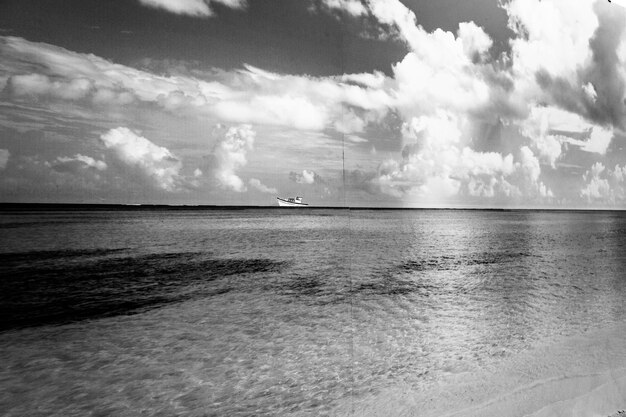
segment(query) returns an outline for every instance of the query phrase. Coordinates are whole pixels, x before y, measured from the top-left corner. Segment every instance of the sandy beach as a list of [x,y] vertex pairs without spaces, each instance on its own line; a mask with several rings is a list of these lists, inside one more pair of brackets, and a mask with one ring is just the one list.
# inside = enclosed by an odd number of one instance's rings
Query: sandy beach
[[600,417],[625,415],[626,399],[626,352],[623,348],[626,342],[626,326],[619,325],[597,331],[590,331],[582,336],[564,338],[556,343],[538,347],[504,359],[485,372],[451,374],[431,389],[420,392],[400,388],[381,393],[366,400],[345,405],[356,415],[383,416],[393,409],[396,416],[495,417],[499,416],[522,417],[547,417],[564,416]]

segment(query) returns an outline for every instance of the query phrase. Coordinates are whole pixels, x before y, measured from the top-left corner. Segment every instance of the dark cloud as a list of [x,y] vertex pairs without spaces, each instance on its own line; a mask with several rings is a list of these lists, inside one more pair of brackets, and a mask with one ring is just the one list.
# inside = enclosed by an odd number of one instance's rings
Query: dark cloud
[[[626,15],[602,8],[596,4],[595,10],[598,16],[599,25],[589,43],[592,58],[587,66],[579,69],[576,78],[573,82],[563,77],[552,76],[545,70],[538,71],[535,75],[536,81],[546,94],[546,100],[566,110],[580,115],[592,122],[602,125],[611,125],[622,130],[626,129],[626,107],[624,102],[625,82],[620,72],[623,65],[618,55],[618,51],[626,23]],[[591,87],[596,94],[590,94]]]
[[378,173],[374,171],[365,171],[356,169],[358,170],[346,171],[345,174],[345,187],[348,189],[364,191],[369,194],[373,195],[377,195],[381,194],[380,188],[375,181],[378,176]]
[[587,108],[591,120],[605,121],[622,129],[626,128],[625,108],[623,99],[625,89],[624,80],[620,73],[622,65],[616,51],[620,45],[626,22],[626,17],[625,13],[601,12],[600,6],[596,5],[599,21],[599,27],[590,42],[590,46],[593,56],[593,64],[588,70],[583,81],[591,82],[597,93],[597,100],[591,103],[588,101],[584,104],[593,104]]

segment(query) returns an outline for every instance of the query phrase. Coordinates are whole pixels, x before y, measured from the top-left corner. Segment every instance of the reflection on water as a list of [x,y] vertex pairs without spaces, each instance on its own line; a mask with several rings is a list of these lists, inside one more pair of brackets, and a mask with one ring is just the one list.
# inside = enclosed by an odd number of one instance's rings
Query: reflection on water
[[4,214],[0,219],[0,287],[2,326],[0,353],[6,362],[0,367],[0,384],[12,387],[10,394],[0,394],[1,407],[16,415],[32,414],[35,406],[45,414],[80,415],[94,408],[113,415],[122,413],[228,415],[318,414],[334,410],[337,404],[398,385],[424,389],[447,375],[494,366],[505,357],[565,335],[577,334],[625,319],[626,215],[612,212],[470,211],[242,211],[115,212]]

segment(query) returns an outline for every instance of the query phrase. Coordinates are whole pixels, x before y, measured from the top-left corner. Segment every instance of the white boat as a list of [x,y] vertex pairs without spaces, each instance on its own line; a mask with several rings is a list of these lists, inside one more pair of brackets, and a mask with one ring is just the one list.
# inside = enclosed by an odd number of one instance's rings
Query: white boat
[[278,197],[277,198],[277,199],[279,206],[284,207],[305,207],[309,205],[304,203],[303,203],[301,197],[289,198],[285,199]]

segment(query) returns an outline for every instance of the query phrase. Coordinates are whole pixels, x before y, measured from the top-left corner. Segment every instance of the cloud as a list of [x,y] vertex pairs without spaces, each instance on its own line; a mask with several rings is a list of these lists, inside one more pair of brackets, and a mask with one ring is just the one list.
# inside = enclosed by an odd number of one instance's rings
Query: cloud
[[598,27],[598,19],[593,10],[593,0],[583,0],[573,3],[566,0],[513,0],[503,5],[509,17],[509,26],[517,36],[510,41],[513,66],[513,71],[518,75],[517,79],[521,82],[532,82],[537,72],[542,70],[551,76],[560,76],[573,81],[576,76],[577,69],[590,59],[589,41]]
[[328,112],[323,106],[314,104],[305,97],[293,97],[277,95],[265,95],[263,96],[253,96],[245,100],[224,100],[215,104],[213,108],[214,113],[222,120],[237,123],[251,123],[289,126],[303,130],[323,130],[329,120]]
[[52,80],[47,76],[39,74],[28,74],[26,75],[15,75],[10,78],[10,86],[15,94],[19,96],[28,95],[49,95],[64,99],[73,100],[83,98],[92,90],[93,86],[89,79],[83,78],[77,78],[69,81],[61,80]]
[[242,125],[229,128],[223,138],[218,141],[214,148],[213,153],[217,160],[217,166],[215,170],[215,176],[222,188],[238,192],[243,192],[247,191],[245,184],[241,178],[237,175],[237,171],[247,164],[247,153],[253,149],[254,141],[256,134],[250,125]]
[[91,157],[80,154],[77,154],[72,157],[57,157],[55,161],[51,165],[52,168],[58,172],[70,172],[75,173],[85,169],[89,169],[90,168],[97,171],[103,171],[108,168],[107,164],[101,160],[97,160]]
[[8,163],[11,154],[10,153],[7,149],[0,149],[0,170],[4,170],[6,167]]
[[[163,76],[114,63],[93,55],[76,53],[51,45],[31,42],[15,37],[0,37],[0,50],[6,65],[0,71],[0,77],[5,75],[8,81],[7,93],[20,100],[32,99],[40,106],[46,105],[35,100],[42,96],[58,100],[90,100],[92,104],[114,106],[145,103],[156,104],[164,110],[179,115],[202,117],[210,116],[226,123],[249,123],[287,127],[302,130],[323,130],[336,124],[345,132],[361,131],[366,124],[382,119],[395,101],[385,86],[385,78],[380,73],[367,76],[363,74],[321,77],[275,74],[246,64],[243,69],[230,72],[214,70],[195,73],[203,79],[185,75]],[[350,112],[352,119],[344,122],[343,114]]]
[[614,135],[613,130],[588,122],[580,115],[549,106],[543,107],[533,106],[527,119],[519,123],[521,133],[532,141],[532,148],[536,150],[541,161],[556,168],[556,163],[562,155],[564,143],[578,147],[581,151],[605,155]]
[[289,179],[294,182],[301,184],[313,184],[317,183],[322,185],[324,182],[323,178],[314,171],[305,169],[300,173],[294,172],[290,172]]
[[[320,7],[334,13],[339,11],[366,24],[377,23],[386,38],[399,37],[407,48],[405,57],[392,65],[388,76],[380,72],[348,74],[320,77],[276,73],[248,65],[236,70],[200,69],[171,71],[167,77],[110,62],[101,58],[17,38],[0,38],[0,52],[4,56],[0,77],[5,86],[3,97],[25,105],[54,108],[50,102],[67,101],[93,105],[140,106],[175,117],[191,117],[202,121],[242,124],[227,131],[214,147],[215,177],[222,188],[242,192],[249,188],[272,190],[258,181],[242,179],[240,173],[254,144],[254,132],[272,128],[276,138],[290,142],[289,149],[311,147],[308,134],[322,131],[329,146],[345,143],[361,165],[355,165],[352,189],[386,193],[416,204],[424,201],[546,202],[567,195],[601,202],[603,181],[607,181],[616,202],[617,168],[596,172],[590,164],[598,159],[606,166],[617,146],[610,146],[626,129],[626,33],[626,11],[616,11],[606,2],[587,0],[513,0],[502,3],[514,35],[510,42],[510,52],[495,57],[492,38],[475,22],[461,22],[457,31],[427,31],[417,23],[415,13],[397,0],[318,0]],[[210,16],[212,1],[168,2],[179,13]],[[590,170],[579,189],[569,191],[559,185],[572,183],[562,168],[573,163]],[[289,173],[289,179],[301,184],[315,184],[322,180],[312,169]],[[234,0],[229,7],[242,7],[246,3]],[[152,0],[154,7],[166,7],[162,1]],[[394,116],[393,126],[384,126]],[[310,150],[312,156],[322,151]]]
[[208,17],[214,14],[210,6],[213,3],[218,3],[234,9],[244,9],[247,3],[246,0],[138,0],[142,5],[154,8],[162,9],[175,14],[192,16],[197,17]]
[[623,203],[626,199],[626,190],[625,186],[626,176],[626,166],[621,167],[616,164],[613,170],[607,168],[600,162],[596,162],[592,166],[583,176],[586,185],[580,190],[580,196],[585,199],[588,203],[601,203],[609,205]]
[[101,86],[97,87],[93,81],[87,78],[81,77],[71,79],[55,78],[40,74],[32,73],[33,74],[15,75],[8,78],[8,85],[10,94],[17,98],[42,97],[64,100],[72,100],[74,101],[88,99],[95,105],[114,105],[119,106],[131,104],[135,101],[135,95],[118,87],[109,88]]
[[473,22],[461,22],[457,33],[458,39],[460,39],[465,55],[473,59],[484,59],[486,54],[493,44],[492,40],[484,30]]
[[404,128],[405,140],[401,161],[391,160],[384,161],[378,168],[378,177],[375,181],[382,192],[415,203],[438,203],[452,202],[463,196],[496,199],[512,198],[520,200],[522,196],[534,198],[551,197],[551,193],[540,179],[541,171],[539,161],[528,147],[522,147],[516,162],[512,154],[505,155],[495,152],[481,152],[471,149],[463,135],[464,127],[468,120],[464,118],[460,118],[452,113],[440,111],[434,116],[422,116],[413,118]]
[[597,153],[602,155],[606,154],[608,148],[613,137],[613,131],[610,129],[606,129],[599,127],[594,127],[591,132],[589,140],[581,147],[581,150],[588,152]]
[[624,65],[626,57],[626,50],[623,45],[626,14],[623,9],[617,9],[607,2],[587,0],[578,1],[574,4],[563,0],[540,1],[536,0],[514,0],[503,6],[509,15],[509,25],[517,35],[511,42],[512,69],[518,92],[530,100],[547,103],[580,115],[592,123],[603,126],[611,125],[622,130],[626,129],[626,107],[623,100],[626,89]]
[[249,181],[249,185],[261,192],[264,193],[277,194],[277,191],[278,192],[276,188],[271,188],[261,183],[261,181],[255,178],[251,178]]
[[373,89],[378,89],[384,87],[385,82],[389,81],[386,76],[382,73],[378,71],[375,71],[372,73],[345,74],[340,77],[340,81],[347,83],[353,83],[357,84]]
[[110,130],[99,137],[106,148],[112,150],[118,159],[128,166],[137,168],[142,173],[153,181],[155,185],[164,190],[169,191],[175,191],[179,187],[181,179],[180,172],[182,165],[181,161],[167,149],[156,145],[144,137],[140,136],[126,127],[120,127]]
[[20,96],[27,95],[45,95],[70,100],[82,99],[90,93],[95,93],[100,90],[131,93],[140,100],[153,102],[161,95],[166,95],[175,91],[197,91],[200,87],[197,79],[178,77],[163,77],[123,65],[117,64],[91,54],[85,54],[69,51],[63,48],[43,43],[30,42],[19,37],[0,37],[0,51],[3,56],[4,65],[1,71],[11,78],[8,83],[14,93]]
[[358,0],[322,0],[322,5],[331,10],[340,10],[345,12],[354,17],[359,16],[363,16],[367,14],[367,10],[365,6]]

